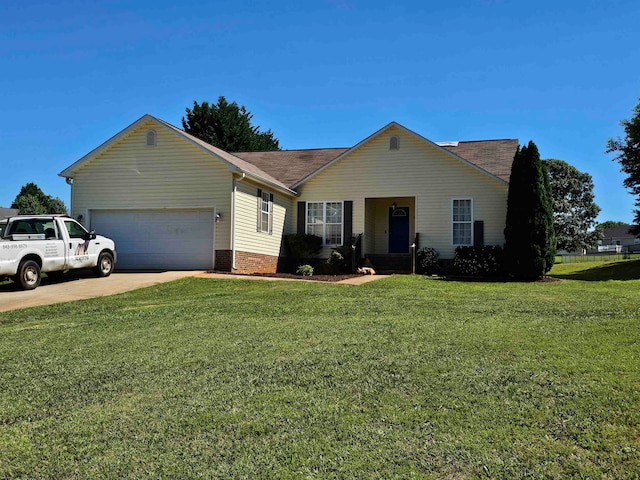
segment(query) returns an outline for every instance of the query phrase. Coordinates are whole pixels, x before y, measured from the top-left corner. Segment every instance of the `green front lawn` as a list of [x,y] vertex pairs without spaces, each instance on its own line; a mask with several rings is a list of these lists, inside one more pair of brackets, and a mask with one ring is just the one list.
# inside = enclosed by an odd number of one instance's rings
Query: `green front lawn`
[[543,283],[453,282],[398,275],[357,287],[315,283],[188,279],[111,297],[0,314],[0,478],[461,478],[639,478],[640,460],[640,261],[621,267],[623,280],[598,281],[593,267],[562,266],[563,281]]

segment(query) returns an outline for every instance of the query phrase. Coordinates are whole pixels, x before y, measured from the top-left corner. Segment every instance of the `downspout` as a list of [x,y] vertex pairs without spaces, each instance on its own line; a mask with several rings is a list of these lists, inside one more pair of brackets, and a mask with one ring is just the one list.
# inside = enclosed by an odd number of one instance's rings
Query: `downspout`
[[65,182],[71,187],[70,192],[70,202],[69,211],[72,216],[73,214],[73,181],[74,181],[73,177],[65,177]]
[[231,234],[231,249],[232,259],[231,270],[233,271],[237,270],[235,256],[236,251],[235,238],[236,211],[237,182],[242,181],[246,176],[244,172],[242,172],[240,177],[237,181],[235,175],[233,176],[231,210],[231,224],[230,228]]

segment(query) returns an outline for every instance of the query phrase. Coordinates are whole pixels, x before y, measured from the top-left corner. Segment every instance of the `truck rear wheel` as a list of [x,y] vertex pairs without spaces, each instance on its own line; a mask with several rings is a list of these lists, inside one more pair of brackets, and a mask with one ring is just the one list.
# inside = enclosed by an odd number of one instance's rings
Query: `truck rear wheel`
[[17,273],[13,280],[19,284],[22,289],[27,290],[31,290],[36,288],[40,285],[41,279],[41,272],[39,264],[33,260],[25,260],[20,265]]
[[102,252],[99,256],[97,265],[94,269],[94,271],[98,277],[108,277],[112,273],[114,266],[114,260],[112,254],[108,252]]

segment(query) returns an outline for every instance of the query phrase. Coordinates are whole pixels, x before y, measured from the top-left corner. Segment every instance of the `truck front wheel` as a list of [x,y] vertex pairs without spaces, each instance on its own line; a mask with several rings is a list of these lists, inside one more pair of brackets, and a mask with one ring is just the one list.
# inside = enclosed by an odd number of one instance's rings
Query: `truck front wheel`
[[98,277],[105,277],[109,276],[112,272],[114,267],[114,260],[112,254],[108,252],[102,252],[99,256],[97,265],[94,270],[94,271]]
[[40,285],[41,279],[41,272],[39,264],[33,260],[25,260],[20,265],[17,273],[13,280],[19,284],[22,289],[27,290],[31,290],[36,288]]

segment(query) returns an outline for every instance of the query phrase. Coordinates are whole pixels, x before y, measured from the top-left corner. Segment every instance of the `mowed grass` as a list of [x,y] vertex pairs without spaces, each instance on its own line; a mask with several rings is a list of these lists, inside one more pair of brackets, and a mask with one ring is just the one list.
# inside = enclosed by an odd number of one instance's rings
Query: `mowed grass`
[[[399,275],[357,287],[314,283],[187,279],[117,296],[0,314],[0,478],[612,478],[639,478],[640,467],[640,262],[630,262],[637,271],[636,279],[600,281],[572,280],[545,283],[453,282]],[[590,272],[573,263],[573,274]],[[573,275],[566,265],[560,275]]]

